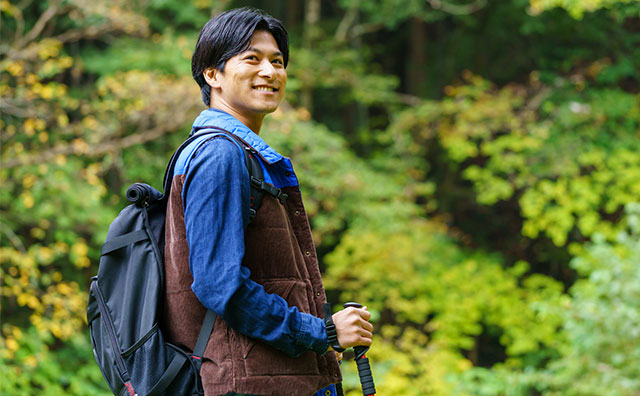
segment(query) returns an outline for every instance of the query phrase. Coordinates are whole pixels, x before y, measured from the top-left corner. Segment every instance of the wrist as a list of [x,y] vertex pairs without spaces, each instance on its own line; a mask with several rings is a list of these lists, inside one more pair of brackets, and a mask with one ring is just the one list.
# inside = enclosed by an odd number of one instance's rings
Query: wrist
[[337,330],[332,318],[332,313],[330,304],[323,304],[324,321],[328,340],[330,348],[337,352],[342,352],[345,350],[339,345]]

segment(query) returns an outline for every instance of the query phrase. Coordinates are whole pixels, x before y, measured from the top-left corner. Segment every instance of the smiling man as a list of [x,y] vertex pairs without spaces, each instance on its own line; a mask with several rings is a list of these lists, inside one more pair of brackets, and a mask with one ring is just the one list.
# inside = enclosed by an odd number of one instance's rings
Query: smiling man
[[[330,345],[336,349],[371,344],[372,329],[366,309],[347,308],[332,315],[335,329],[326,327],[322,317],[322,306],[326,301],[314,245],[296,177],[289,159],[276,152],[259,135],[264,117],[277,109],[285,93],[289,55],[287,32],[279,21],[258,10],[244,8],[225,12],[211,19],[202,29],[192,59],[192,73],[201,90],[204,103],[209,107],[196,118],[191,134],[213,128],[230,132],[236,137],[204,135],[196,138],[181,154],[176,164],[167,211],[165,242],[166,296],[164,325],[170,342],[193,351],[207,309],[217,313],[217,318],[203,357],[201,375],[205,396],[242,394],[290,396],[335,395],[334,384],[341,380],[337,358]],[[249,176],[243,151],[248,147],[258,157],[268,189],[282,194],[265,195],[257,214],[249,222],[251,202]]]

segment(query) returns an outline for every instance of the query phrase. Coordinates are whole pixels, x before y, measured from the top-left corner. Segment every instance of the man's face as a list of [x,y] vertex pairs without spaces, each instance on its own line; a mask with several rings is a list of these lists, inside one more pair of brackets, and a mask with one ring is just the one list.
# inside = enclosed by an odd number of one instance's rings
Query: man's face
[[212,87],[214,106],[248,119],[262,118],[267,114],[275,111],[283,98],[287,80],[287,75],[282,55],[273,36],[267,31],[256,31],[253,35],[248,49],[234,56],[227,61],[223,72],[217,72],[218,87]]

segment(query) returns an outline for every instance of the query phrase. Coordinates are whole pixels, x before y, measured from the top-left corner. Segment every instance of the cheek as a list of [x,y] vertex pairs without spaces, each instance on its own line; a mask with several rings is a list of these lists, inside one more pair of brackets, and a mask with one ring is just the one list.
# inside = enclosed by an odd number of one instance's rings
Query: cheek
[[234,74],[233,78],[231,83],[237,88],[242,88],[251,87],[251,79],[249,75],[242,70],[239,70],[238,72]]
[[245,89],[248,85],[250,88],[250,84],[248,83],[248,79],[242,76],[238,75],[234,80],[234,82],[233,82],[236,88]]

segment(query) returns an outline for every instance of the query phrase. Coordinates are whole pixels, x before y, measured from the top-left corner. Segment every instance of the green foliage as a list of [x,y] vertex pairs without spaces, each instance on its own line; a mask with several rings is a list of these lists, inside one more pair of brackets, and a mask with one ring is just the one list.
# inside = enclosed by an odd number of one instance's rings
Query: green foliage
[[571,288],[572,303],[563,316],[563,330],[567,335],[568,343],[562,350],[562,358],[552,364],[543,377],[549,384],[549,395],[635,395],[640,387],[640,352],[635,348],[629,348],[638,340],[640,325],[638,310],[640,303],[640,274],[637,269],[640,262],[640,205],[628,205],[630,232],[620,232],[615,242],[609,243],[602,237],[594,238],[594,242],[588,245],[585,253],[574,260],[571,265],[584,277]]
[[555,343],[555,332],[559,324],[556,317],[536,308],[536,304],[546,301],[557,302],[561,297],[561,285],[547,277],[536,275],[521,277],[528,268],[525,262],[507,270],[503,269],[498,258],[478,252],[472,253],[461,251],[454,240],[444,234],[442,225],[417,221],[404,222],[406,229],[387,232],[368,225],[363,230],[347,233],[340,245],[327,259],[329,268],[325,282],[328,288],[341,290],[341,301],[367,301],[368,307],[382,319],[376,326],[383,340],[371,352],[372,359],[384,362],[376,373],[381,394],[400,394],[402,390],[417,395],[441,395],[452,394],[452,384],[446,380],[446,374],[460,373],[479,362],[473,356],[481,346],[478,341],[482,334],[493,332],[507,356],[505,366],[522,368],[523,362]]
[[[263,0],[250,2],[286,20],[293,44],[286,103],[266,120],[261,136],[295,163],[331,303],[358,300],[367,303],[375,325],[374,345],[369,354],[380,395],[636,395],[640,386],[640,356],[632,346],[638,339],[640,294],[638,289],[639,201],[640,64],[637,1],[510,0],[501,2],[467,1],[342,0],[331,4],[312,0],[304,4],[321,6],[317,21],[293,1],[282,7]],[[199,28],[211,15],[237,2],[154,0],[141,2],[55,0],[38,2],[0,2],[2,16],[0,54],[0,157],[0,302],[1,306],[0,369],[1,395],[109,395],[91,352],[84,315],[89,277],[95,273],[108,224],[125,203],[122,193],[135,180],[159,186],[167,158],[188,133],[190,122],[204,106],[189,73],[189,60]],[[345,388],[350,396],[360,394],[354,363],[344,362]]]
[[[302,87],[311,87],[315,90],[336,90],[340,94],[331,96],[333,101],[337,100],[343,104],[357,102],[369,105],[384,104],[392,104],[398,100],[394,91],[398,84],[397,78],[375,72],[371,66],[371,54],[367,54],[367,49],[344,48],[343,43],[329,42],[318,43],[314,49],[295,48],[291,49],[295,56],[295,61],[288,70],[289,77],[288,86],[289,91],[288,98],[294,104],[299,103],[299,94]],[[309,73],[309,69],[314,69],[314,73]]]
[[315,242],[321,248],[333,248],[338,241],[343,231],[353,227],[374,226],[392,229],[398,225],[398,218],[404,219],[419,215],[419,210],[407,198],[402,186],[394,182],[388,175],[374,172],[364,161],[360,160],[350,152],[344,139],[331,132],[325,127],[306,120],[309,113],[302,109],[297,112],[291,111],[278,112],[266,122],[261,135],[272,145],[281,152],[290,154],[303,189],[306,211],[312,221],[312,229]]
[[[88,340],[83,333],[76,334],[61,347],[53,349],[49,346],[53,341],[51,337],[43,337],[32,327],[25,333],[14,327],[12,333],[13,337],[6,340],[0,359],[0,369],[4,374],[0,382],[0,391],[3,395],[22,396],[30,396],[36,393],[45,396],[69,395],[78,396],[92,395],[101,396],[111,395],[101,373],[96,367]],[[12,352],[12,357],[8,357],[8,352]]]
[[127,37],[117,41],[114,45],[105,50],[89,47],[82,55],[83,65],[87,71],[102,76],[108,76],[123,71],[139,70],[169,73],[180,76],[191,76],[190,63],[195,37],[187,37],[183,35],[176,35],[169,32],[162,34],[155,34],[151,36],[151,46],[148,38]]
[[559,7],[566,9],[574,18],[581,19],[586,12],[591,12],[603,8],[610,8],[626,4],[630,4],[629,10],[632,12],[640,12],[640,3],[636,0],[593,0],[589,1],[577,0],[530,0],[531,6],[531,11],[536,14],[548,9]]
[[[156,32],[164,32],[169,24],[172,27],[180,30],[184,29],[192,31],[198,30],[206,23],[209,17],[207,12],[212,2],[200,0],[175,1],[169,0],[150,0],[146,2],[145,13],[149,18],[151,29]],[[225,1],[217,1],[224,6]],[[215,6],[220,7],[220,5]]]
[[637,341],[640,324],[638,309],[640,302],[640,277],[637,269],[640,262],[640,204],[628,204],[627,208],[629,229],[617,235],[616,242],[607,242],[603,236],[596,236],[593,243],[588,244],[583,254],[575,258],[571,264],[582,276],[569,291],[570,299],[565,297],[560,305],[547,301],[540,302],[541,309],[551,312],[561,320],[561,337],[557,337],[559,356],[551,360],[546,366],[536,370],[521,371],[506,367],[491,371],[475,368],[458,377],[457,394],[472,395],[530,395],[534,391],[544,396],[600,395],[609,396],[634,396],[640,388],[640,355],[636,349],[631,347]]
[[[551,94],[551,88],[540,84],[534,74],[529,86],[509,86],[497,89],[485,80],[467,73],[467,85],[447,87],[448,96],[440,102],[428,102],[400,114],[390,129],[395,137],[410,128],[415,138],[409,144],[418,144],[418,154],[426,156],[425,152],[435,139],[445,149],[452,166],[459,167],[463,177],[473,183],[478,202],[487,205],[514,198],[518,200],[523,220],[522,235],[533,239],[543,232],[558,246],[564,245],[575,230],[579,233],[572,238],[590,237],[596,230],[610,237],[617,233],[619,219],[614,216],[625,204],[636,200],[640,191],[635,180],[639,175],[637,132],[640,128],[640,102],[638,96],[619,89],[593,87],[585,90],[588,79],[593,80],[597,75],[575,75],[573,85],[568,81],[558,81],[563,86]],[[604,66],[597,63],[590,66],[588,73],[598,73]],[[402,154],[413,149],[404,142],[398,148]]]
[[341,0],[340,2],[343,8],[348,11],[357,11],[365,16],[366,20],[371,24],[379,24],[389,28],[395,28],[401,23],[413,17],[420,18],[431,21],[444,17],[446,14],[429,6],[426,1],[416,0],[376,0],[372,1],[350,0]]

